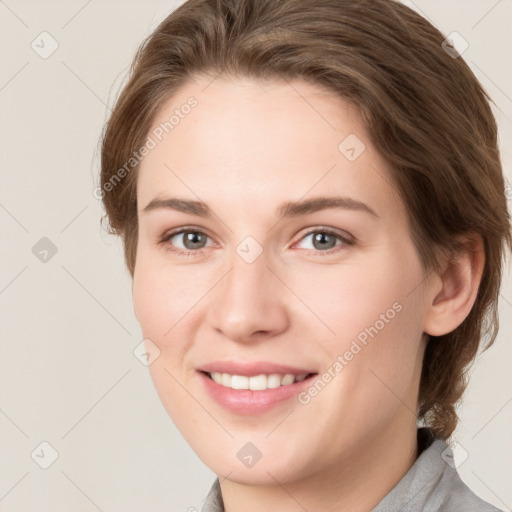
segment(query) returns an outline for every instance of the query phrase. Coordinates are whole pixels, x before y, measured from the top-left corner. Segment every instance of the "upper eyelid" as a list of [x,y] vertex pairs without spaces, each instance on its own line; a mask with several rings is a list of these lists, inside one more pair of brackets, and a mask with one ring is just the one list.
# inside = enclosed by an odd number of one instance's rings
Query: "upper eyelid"
[[186,226],[185,227],[177,228],[164,233],[161,237],[161,239],[169,239],[177,235],[182,234],[185,232],[195,232],[203,234],[207,236],[208,238],[213,239],[213,237],[208,234],[209,233],[204,230],[204,228],[198,228],[191,226],[190,227]]

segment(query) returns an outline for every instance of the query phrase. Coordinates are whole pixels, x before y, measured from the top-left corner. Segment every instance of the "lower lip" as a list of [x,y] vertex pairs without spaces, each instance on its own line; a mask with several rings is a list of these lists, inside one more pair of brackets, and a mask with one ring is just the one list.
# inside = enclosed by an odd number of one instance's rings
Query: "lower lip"
[[199,372],[209,394],[217,403],[230,411],[238,414],[251,415],[257,415],[268,411],[279,404],[295,396],[311,384],[311,380],[317,375],[315,373],[302,381],[287,385],[265,390],[250,390],[246,389],[238,390],[223,386],[212,380],[209,376],[202,372]]

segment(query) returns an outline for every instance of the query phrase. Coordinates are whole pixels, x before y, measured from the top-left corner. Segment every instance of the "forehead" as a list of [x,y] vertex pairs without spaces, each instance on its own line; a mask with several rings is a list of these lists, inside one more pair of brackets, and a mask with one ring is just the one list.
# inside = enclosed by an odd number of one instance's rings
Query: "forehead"
[[357,108],[331,92],[304,81],[255,80],[246,78],[198,77],[185,85],[161,107],[155,118],[149,133],[156,145],[141,162],[137,186],[140,209],[157,195],[178,195],[220,202],[225,201],[243,206],[258,199],[268,203],[330,193],[348,195],[374,204],[376,209],[386,209],[400,201],[394,189],[392,177],[386,163],[371,144]]

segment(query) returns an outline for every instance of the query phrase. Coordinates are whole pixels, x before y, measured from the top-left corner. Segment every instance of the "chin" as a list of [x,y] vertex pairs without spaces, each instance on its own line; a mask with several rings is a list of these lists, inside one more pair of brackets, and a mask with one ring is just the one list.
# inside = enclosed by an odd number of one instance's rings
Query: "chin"
[[[244,454],[250,450],[242,451],[240,447],[240,443],[236,440],[236,448],[222,448],[218,451],[212,452],[210,447],[207,453],[196,451],[196,453],[204,464],[212,470],[218,476],[220,481],[226,478],[230,481],[246,485],[276,485],[276,481],[283,484],[306,477],[307,469],[306,462],[297,456],[295,461],[291,460],[290,454],[284,454],[274,450],[268,451],[266,455],[262,454],[261,458],[255,462],[247,461],[247,467],[240,459],[244,460]],[[304,468],[298,465],[305,464]]]

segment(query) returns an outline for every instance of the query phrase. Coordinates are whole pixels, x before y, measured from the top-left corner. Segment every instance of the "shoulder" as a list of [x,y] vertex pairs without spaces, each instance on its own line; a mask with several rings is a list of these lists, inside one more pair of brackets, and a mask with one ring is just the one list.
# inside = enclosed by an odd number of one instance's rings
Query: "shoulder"
[[466,512],[504,512],[490,504],[479,497],[462,481],[457,472],[453,469],[450,487],[450,491],[446,496],[439,509],[448,512],[458,512],[463,509]]
[[463,481],[454,464],[453,452],[449,446],[445,441],[438,440],[434,442],[430,451],[436,453],[437,464],[439,464],[439,479],[433,494],[437,497],[437,501],[435,510],[446,512],[460,512],[462,509],[465,512],[504,512],[477,496]]
[[478,497],[462,480],[454,463],[452,450],[445,440],[437,439],[428,432],[421,431],[418,437],[420,454],[414,464],[402,479],[377,506],[372,512],[394,512],[398,510],[412,512],[504,512]]

